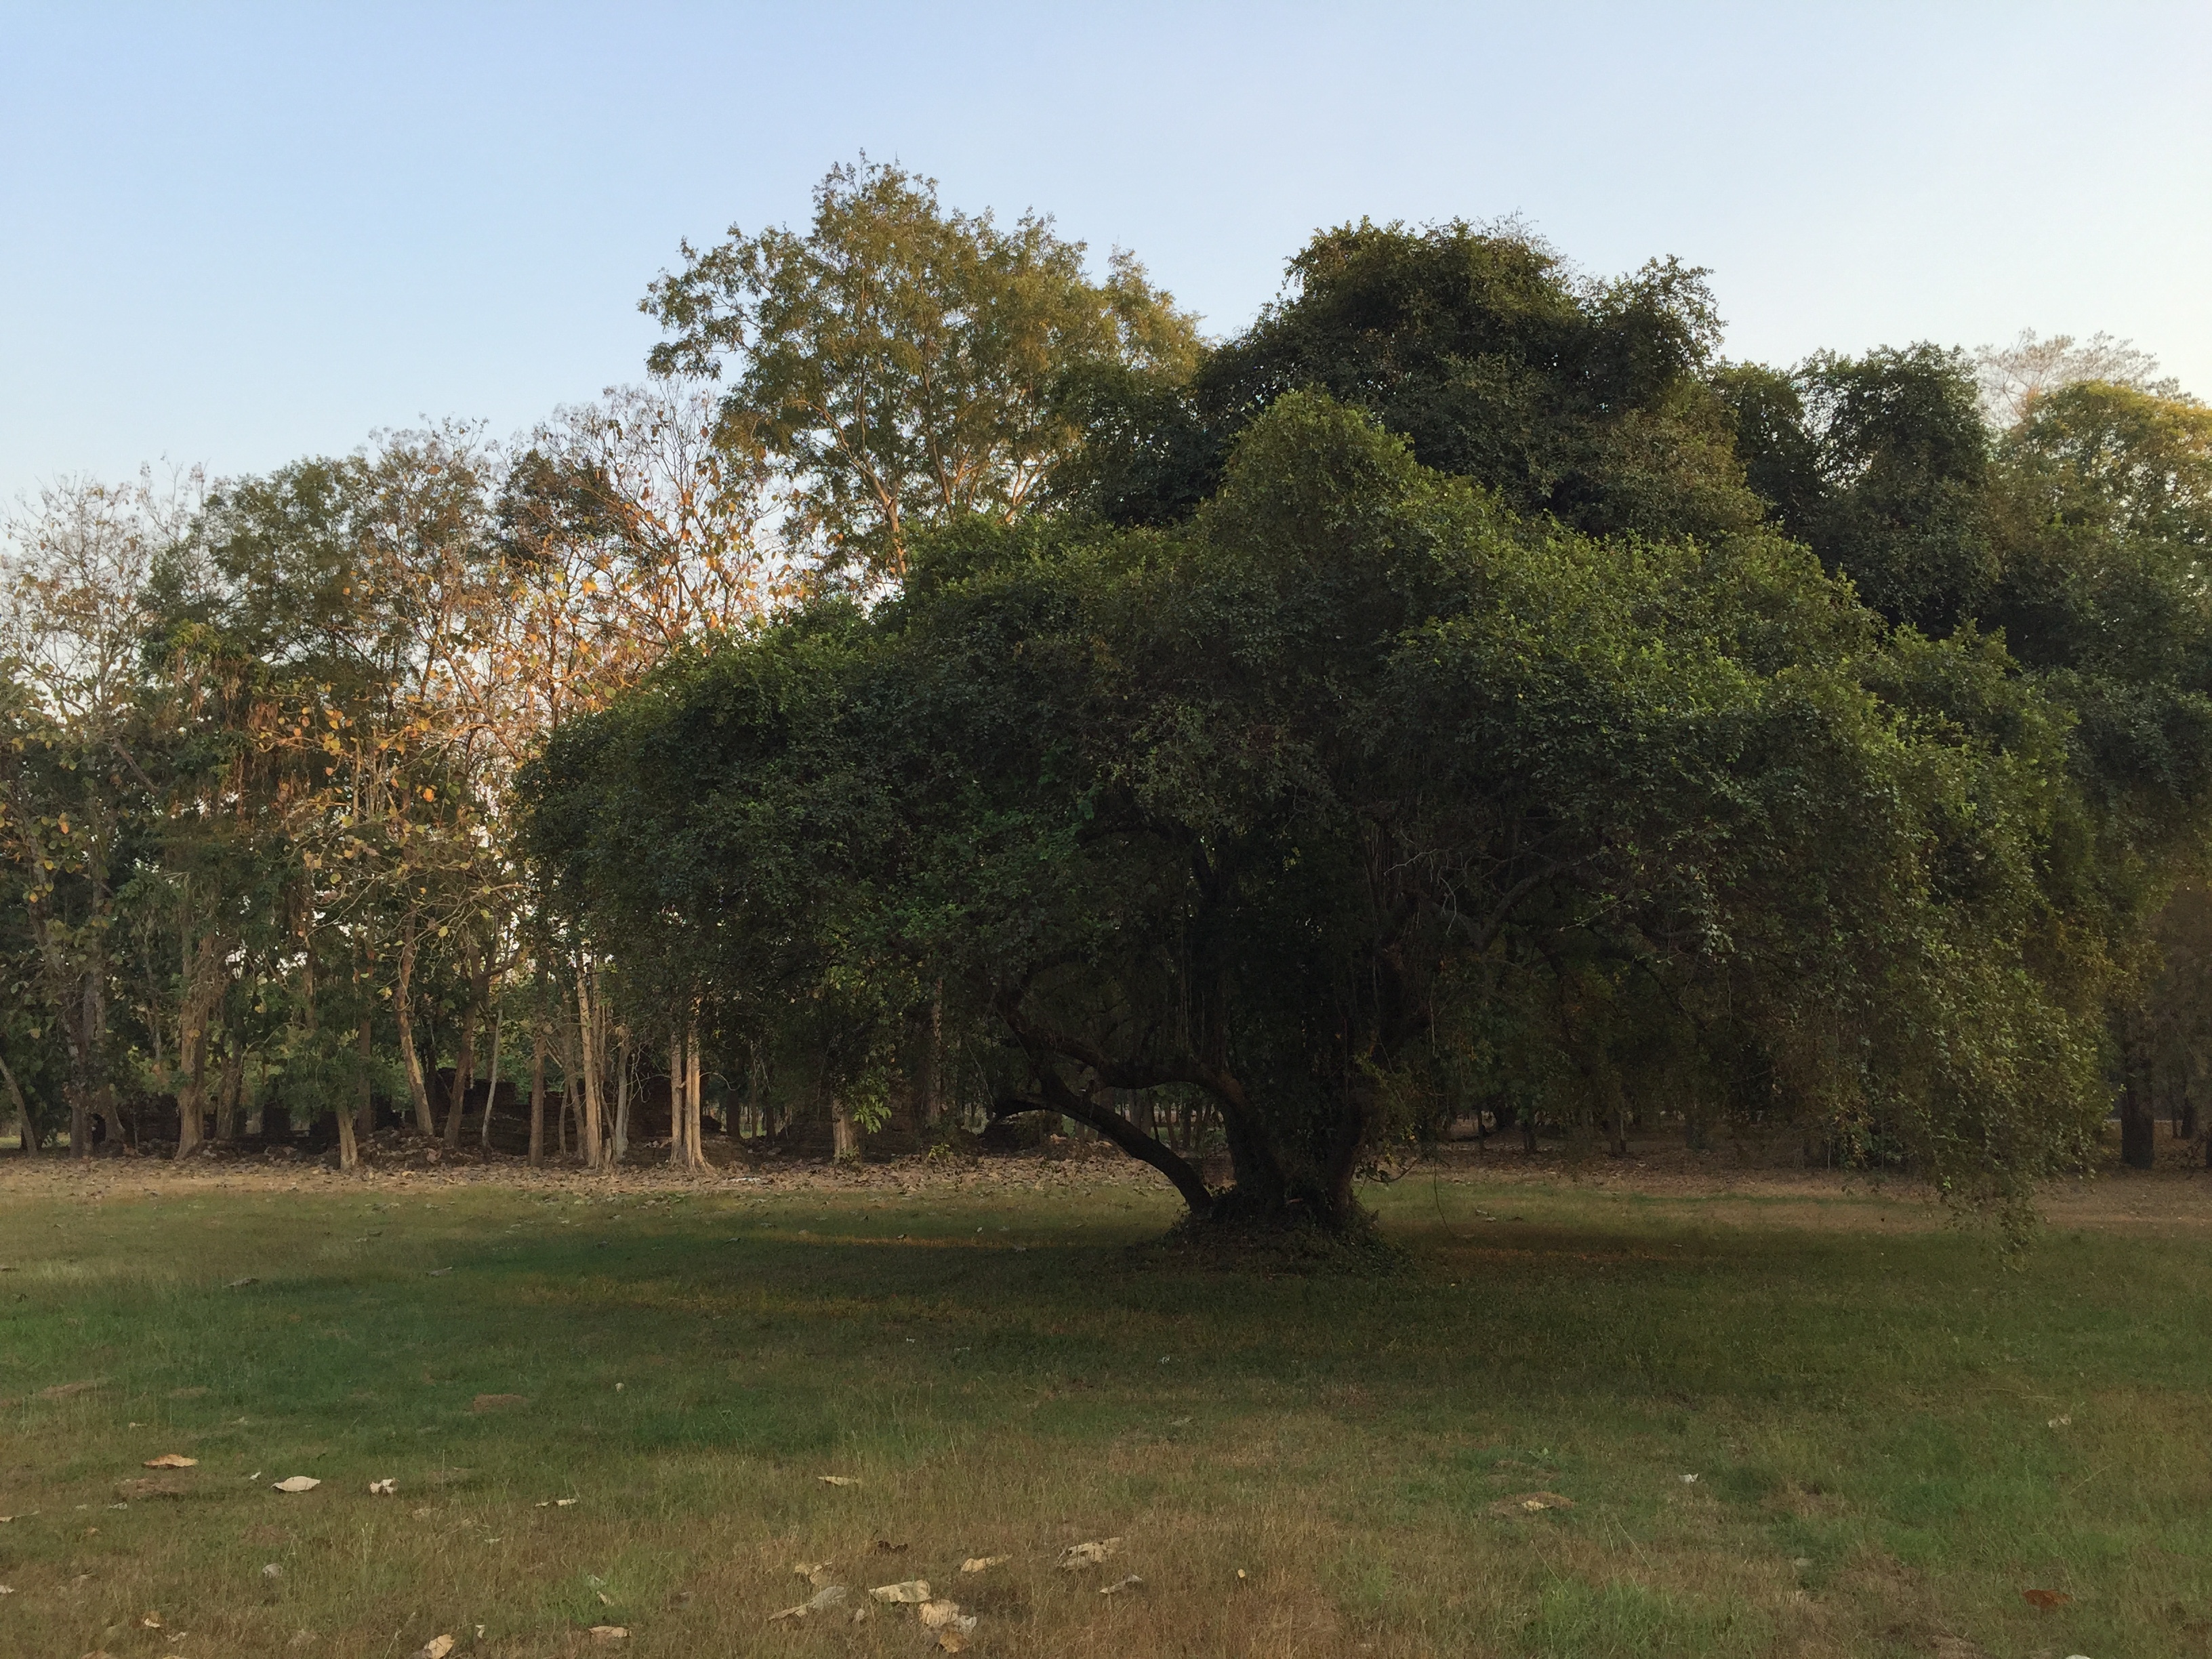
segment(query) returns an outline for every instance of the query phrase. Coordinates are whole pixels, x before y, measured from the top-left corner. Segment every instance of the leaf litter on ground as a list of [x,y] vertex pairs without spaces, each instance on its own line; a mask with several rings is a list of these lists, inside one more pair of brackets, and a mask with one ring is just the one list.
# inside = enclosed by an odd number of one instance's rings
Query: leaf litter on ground
[[849,1597],[849,1591],[845,1586],[831,1584],[821,1588],[815,1595],[804,1603],[784,1609],[770,1615],[769,1622],[804,1619],[809,1616],[840,1609],[845,1606]]

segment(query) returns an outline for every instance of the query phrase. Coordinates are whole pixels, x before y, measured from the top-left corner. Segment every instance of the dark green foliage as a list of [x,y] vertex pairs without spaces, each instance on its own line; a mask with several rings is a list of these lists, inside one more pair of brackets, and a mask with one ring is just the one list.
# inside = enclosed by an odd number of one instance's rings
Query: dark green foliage
[[1736,441],[1752,486],[1769,502],[1783,528],[1809,544],[1830,568],[1850,578],[1866,601],[1892,620],[1939,634],[1978,612],[1994,585],[1996,557],[1989,526],[1989,434],[1980,414],[1972,367],[1961,354],[1923,344],[1903,349],[1881,349],[1858,359],[1820,353],[1789,376],[1759,368],[1729,369],[1717,380],[1735,414]]
[[1314,389],[1368,410],[1389,430],[1406,435],[1421,465],[1476,479],[1519,513],[1549,513],[1586,532],[1713,535],[1747,526],[1759,518],[1759,501],[1744,489],[1724,406],[1700,378],[1719,336],[1703,273],[1666,259],[1613,283],[1579,280],[1545,245],[1513,226],[1484,230],[1459,221],[1423,230],[1361,222],[1319,234],[1291,264],[1292,295],[1205,360],[1181,400],[1142,376],[1103,389],[1093,413],[1096,507],[1117,523],[1171,522],[1212,490],[1237,433],[1288,392]]
[[[1327,397],[1291,393],[1244,433],[1218,493],[1173,534],[970,526],[927,550],[904,595],[872,613],[817,606],[682,670],[607,716],[565,728],[526,785],[532,845],[562,908],[769,1027],[803,1018],[835,1080],[875,1095],[922,988],[939,981],[1003,1111],[1043,1108],[1085,1119],[1162,1169],[1200,1212],[1352,1221],[1352,1177],[1388,1146],[1474,1103],[1592,1124],[1630,1103],[1678,1110],[1694,1099],[1814,1119],[1843,1140],[1905,1146],[1942,1181],[2008,1195],[2075,1151],[2098,1105],[2089,1032],[2033,963],[2060,726],[1991,647],[1882,635],[1802,550],[1765,533],[1699,544],[1601,542],[1520,519]],[[1108,1109],[1109,1091],[1195,1091],[1220,1113],[1238,1177],[1233,1195],[1208,1194],[1179,1158]]]

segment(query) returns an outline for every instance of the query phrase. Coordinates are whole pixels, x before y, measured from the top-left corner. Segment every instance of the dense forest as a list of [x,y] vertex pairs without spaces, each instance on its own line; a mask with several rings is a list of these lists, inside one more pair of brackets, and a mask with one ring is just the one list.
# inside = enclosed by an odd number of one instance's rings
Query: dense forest
[[1705,272],[1668,260],[1592,277],[1518,224],[1349,225],[1316,234],[1250,328],[1211,339],[1123,254],[1099,270],[1047,220],[951,212],[927,179],[869,163],[831,172],[808,222],[685,248],[642,301],[665,331],[646,380],[506,441],[459,423],[248,477],[54,483],[11,518],[0,625],[0,1083],[25,1149],[175,1151],[276,1129],[325,1136],[350,1168],[378,1132],[571,1158],[698,1161],[714,1131],[835,1156],[1067,1120],[1158,1168],[1200,1217],[1356,1225],[1355,1180],[1460,1126],[1619,1150],[1638,1123],[1706,1144],[1750,1129],[1830,1162],[1902,1168],[2012,1214],[2040,1179],[2081,1164],[2116,1103],[2128,1161],[2148,1163],[2162,1115],[2193,1136],[2211,1030],[2212,414],[2125,343],[2033,337],[1975,353],[1923,343],[1778,368],[1729,361]]

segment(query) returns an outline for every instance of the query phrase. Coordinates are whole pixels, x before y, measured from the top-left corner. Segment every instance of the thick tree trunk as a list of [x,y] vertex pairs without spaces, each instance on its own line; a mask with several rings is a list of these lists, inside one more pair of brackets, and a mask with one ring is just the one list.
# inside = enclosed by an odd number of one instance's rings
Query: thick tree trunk
[[225,943],[213,933],[202,935],[186,969],[179,1026],[180,1077],[178,1092],[180,1127],[176,1155],[180,1158],[196,1151],[204,1139],[210,1018],[227,981]]
[[2122,1160],[2128,1167],[2146,1170],[2154,1168],[2156,1154],[2156,1126],[2154,1106],[2142,1068],[2131,1052],[2124,1060],[2124,1080],[2120,1103]]
[[402,1058],[418,1132],[427,1138],[434,1137],[436,1131],[422,1066],[415,1039],[412,982],[417,948],[416,920],[410,915],[404,924],[395,997],[395,1008]]
[[341,1171],[352,1171],[359,1166],[359,1152],[352,1111],[345,1108],[340,1107],[334,1109],[340,1159]]
[[216,1139],[225,1141],[234,1139],[239,1133],[239,1105],[243,1078],[243,1047],[235,1032],[225,1034],[222,1068],[216,1087]]
[[34,1156],[37,1150],[37,1133],[27,1102],[16,1077],[3,1056],[0,1056],[0,1084],[3,1084],[20,1124],[20,1151],[25,1157]]
[[181,1035],[183,1069],[177,1097],[179,1114],[179,1133],[175,1154],[180,1159],[195,1152],[203,1142],[204,1088],[208,1040],[204,1022],[188,1021],[188,1029]]

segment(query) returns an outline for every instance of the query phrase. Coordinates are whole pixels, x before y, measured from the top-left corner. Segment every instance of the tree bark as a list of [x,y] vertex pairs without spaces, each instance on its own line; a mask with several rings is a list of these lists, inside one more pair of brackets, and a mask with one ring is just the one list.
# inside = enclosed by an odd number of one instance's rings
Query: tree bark
[[2156,1127],[2154,1104],[2137,1056],[2130,1045],[2123,1055],[2123,1085],[2120,1103],[2122,1162],[2129,1167],[2144,1170],[2154,1168],[2156,1153]]
[[702,1126],[702,1062],[700,1031],[695,1016],[688,1047],[687,1079],[685,1092],[685,1142],[687,1160],[692,1168],[706,1168]]
[[222,1064],[216,1087],[216,1131],[217,1139],[226,1141],[235,1139],[239,1133],[238,1109],[242,1085],[244,1053],[242,1045],[234,1031],[225,1033]]
[[418,1132],[427,1138],[435,1137],[436,1130],[421,1060],[416,1045],[412,1000],[412,982],[417,949],[416,918],[410,914],[404,923],[395,998],[395,1007],[402,1057]]
[[26,1157],[35,1156],[37,1149],[37,1133],[27,1099],[13,1071],[8,1065],[3,1055],[0,1055],[0,1083],[3,1083],[20,1122],[20,1152]]
[[943,1088],[942,1085],[944,984],[941,977],[935,981],[931,1002],[929,1042],[922,1112],[924,1128],[935,1128],[943,1110]]
[[340,1158],[341,1171],[352,1171],[359,1166],[359,1152],[352,1111],[342,1106],[334,1109]]
[[612,1115],[611,1155],[613,1163],[619,1164],[628,1151],[630,1103],[630,1056],[629,1039],[626,1031],[617,1031],[616,1045],[616,1066],[615,1105]]
[[490,1151],[492,1115],[495,1109],[503,1032],[503,1012],[495,1006],[492,1030],[493,1034],[487,1095],[480,1125],[479,1144],[482,1150]]
[[680,1019],[672,1029],[670,1056],[671,1127],[669,1165],[679,1168],[685,1164],[686,1091],[688,1077],[688,1048]]
[[489,994],[489,956],[480,959],[470,979],[469,1000],[461,1019],[453,1081],[450,1089],[443,1138],[447,1149],[457,1149],[467,1097],[473,1085],[477,1036]]
[[543,1166],[545,1097],[544,1080],[546,1052],[546,1036],[541,1002],[539,1015],[532,1023],[532,1051],[531,1082],[530,1129],[528,1159],[532,1169]]
[[599,1060],[593,996],[588,984],[592,975],[588,964],[580,963],[577,980],[577,997],[582,1097],[578,1133],[586,1169],[597,1170],[601,1164],[602,1104],[599,1091]]
[[358,1074],[356,1133],[357,1139],[368,1139],[374,1133],[373,1078],[373,1011],[365,1001],[360,1013],[357,1039]]
[[179,1027],[180,1073],[179,1088],[179,1133],[176,1155],[179,1159],[196,1151],[204,1140],[209,1020],[224,982],[225,943],[213,933],[203,934],[187,966]]

